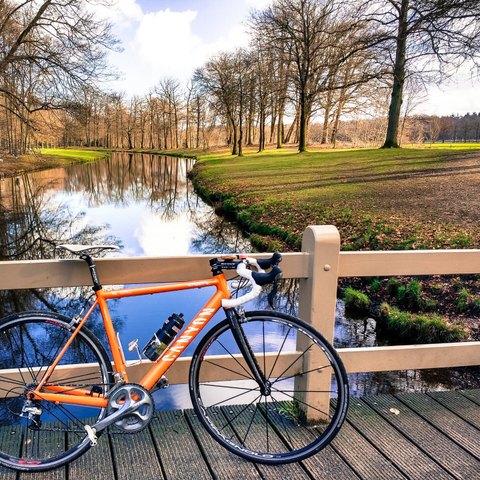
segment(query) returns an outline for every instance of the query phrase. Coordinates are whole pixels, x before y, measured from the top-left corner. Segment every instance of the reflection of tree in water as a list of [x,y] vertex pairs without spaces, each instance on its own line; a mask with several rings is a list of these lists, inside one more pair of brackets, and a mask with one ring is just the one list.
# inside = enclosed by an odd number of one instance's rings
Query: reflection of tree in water
[[187,209],[193,192],[192,187],[187,178],[187,173],[193,166],[194,160],[146,154],[113,153],[109,159],[91,164],[69,169],[64,187],[65,191],[84,191],[90,205],[94,206],[109,203],[117,205],[127,205],[131,202],[145,202],[152,209],[163,217],[169,218]]
[[196,227],[198,232],[196,237],[192,240],[190,249],[192,253],[207,254],[213,254],[242,252],[249,253],[254,251],[250,241],[243,235],[239,228],[216,214],[213,210],[197,209],[190,205],[190,218]]
[[[3,179],[0,185],[0,260],[19,260],[48,259],[68,256],[54,249],[54,245],[64,243],[116,243],[113,238],[105,234],[105,227],[96,227],[85,224],[84,214],[72,215],[66,206],[51,201],[48,191],[52,189],[52,182],[36,185],[35,176],[25,175],[14,178]],[[62,289],[61,294],[58,289],[47,289],[0,291],[0,317],[16,312],[35,309],[41,309],[59,312],[70,316],[79,310],[91,293],[91,288]]]

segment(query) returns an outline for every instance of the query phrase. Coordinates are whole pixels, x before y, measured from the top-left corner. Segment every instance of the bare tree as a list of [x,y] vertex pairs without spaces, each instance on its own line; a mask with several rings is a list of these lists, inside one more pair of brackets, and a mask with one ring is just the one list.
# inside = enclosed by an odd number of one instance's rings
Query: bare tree
[[[264,42],[272,47],[289,53],[296,72],[292,77],[298,97],[299,109],[298,123],[299,127],[299,152],[306,151],[307,126],[315,104],[320,93],[348,86],[331,82],[333,73],[351,57],[359,52],[372,47],[368,33],[363,29],[362,35],[357,35],[363,24],[356,16],[357,9],[345,9],[346,2],[337,0],[278,0],[263,11],[252,13],[250,22],[257,35],[263,36]],[[360,83],[376,77],[378,73],[373,73],[368,69],[363,71],[361,76],[356,76],[354,82]],[[354,42],[344,40],[348,37],[355,38]]]
[[440,118],[437,116],[431,116],[428,123],[429,125],[429,130],[430,144],[435,143],[439,136],[441,127]]
[[[3,107],[22,123],[31,125],[31,114],[38,111],[63,107],[69,102],[72,92],[83,86],[93,87],[99,80],[107,78],[108,70],[105,58],[107,50],[116,48],[117,43],[111,34],[110,24],[105,20],[99,20],[88,6],[107,2],[103,0],[25,0],[20,1],[0,1],[0,94],[3,98]],[[29,88],[28,93],[20,86],[28,84]]]
[[407,73],[421,72],[425,79],[434,79],[433,74],[437,74],[436,79],[438,81],[456,71],[463,62],[470,60],[478,64],[480,63],[480,3],[476,0],[368,0],[361,4],[355,3],[364,13],[364,18],[370,22],[373,30],[377,32],[379,44],[383,43],[385,49],[392,52],[391,64],[392,90],[388,118],[388,128],[383,148],[399,148],[398,136],[404,85]]
[[194,75],[194,79],[206,95],[210,96],[210,105],[225,116],[229,127],[233,136],[232,147],[232,155],[237,155],[238,151],[238,98],[237,83],[235,79],[235,55],[227,53],[220,53],[206,62],[204,66],[196,71]]

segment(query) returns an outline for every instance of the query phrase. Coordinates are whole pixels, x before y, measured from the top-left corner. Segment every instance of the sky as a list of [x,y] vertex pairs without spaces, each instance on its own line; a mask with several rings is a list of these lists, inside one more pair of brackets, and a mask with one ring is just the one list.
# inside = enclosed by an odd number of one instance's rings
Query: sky
[[[109,54],[109,61],[121,74],[120,80],[113,82],[109,86],[113,91],[124,91],[128,95],[144,95],[157,84],[161,78],[168,76],[176,78],[186,83],[196,68],[201,66],[209,57],[220,51],[233,50],[248,43],[245,22],[252,8],[263,9],[271,0],[116,0],[116,6],[100,13],[105,13],[113,24],[113,34],[122,41],[123,52]],[[457,83],[429,88],[428,100],[420,105],[417,113],[444,115],[480,112],[480,80],[474,82],[460,78]]]

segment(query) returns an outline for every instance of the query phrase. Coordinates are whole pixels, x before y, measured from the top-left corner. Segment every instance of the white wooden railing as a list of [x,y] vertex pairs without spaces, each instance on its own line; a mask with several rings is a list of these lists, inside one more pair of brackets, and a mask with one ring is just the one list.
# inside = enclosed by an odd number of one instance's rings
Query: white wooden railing
[[[285,278],[300,278],[299,317],[314,325],[329,341],[333,340],[338,277],[450,274],[469,274],[480,273],[480,250],[449,250],[374,252],[340,252],[340,238],[338,230],[332,226],[311,226],[306,229],[303,236],[302,252],[283,254],[282,270]],[[479,365],[480,361],[480,342],[464,342],[460,343],[382,347],[344,348],[338,350],[348,373]],[[104,285],[146,283],[191,280],[207,278],[211,275],[208,260],[212,255],[199,256],[114,259],[100,259],[96,261],[100,279]],[[91,280],[84,262],[80,260],[41,260],[31,261],[0,262],[0,289],[17,289],[90,285]],[[182,358],[174,364],[169,374],[170,383],[187,383],[189,358]],[[134,381],[141,376],[149,365],[145,364],[130,368],[129,377]],[[269,254],[258,254],[257,257],[265,257]]]

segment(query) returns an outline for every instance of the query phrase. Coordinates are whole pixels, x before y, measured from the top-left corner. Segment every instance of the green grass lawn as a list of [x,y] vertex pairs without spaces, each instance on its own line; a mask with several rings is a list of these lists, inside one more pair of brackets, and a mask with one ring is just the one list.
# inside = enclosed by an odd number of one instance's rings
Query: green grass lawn
[[383,181],[396,178],[399,174],[408,175],[434,168],[445,167],[452,154],[448,151],[413,149],[387,150],[375,149],[360,149],[334,152],[310,152],[299,154],[293,151],[271,150],[260,153],[249,153],[243,157],[233,157],[229,154],[200,156],[200,170],[204,179],[215,184],[231,183],[233,188],[246,188],[254,196],[260,194],[266,200],[285,198],[298,201],[322,202],[326,201],[335,202],[343,199],[353,192],[364,192],[370,195],[373,189]]
[[[334,224],[340,229],[344,249],[458,248],[478,246],[479,230],[466,224],[462,215],[469,215],[463,211],[455,218],[456,199],[466,195],[465,189],[476,187],[476,165],[480,164],[480,151],[469,149],[408,149],[395,150],[368,149],[308,152],[300,154],[292,150],[270,150],[260,153],[248,150],[244,157],[233,157],[228,152],[200,155],[194,173],[195,183],[205,195],[221,200],[226,210],[234,213],[247,229],[255,234],[259,243],[266,242],[265,246],[270,249],[285,247],[281,241],[298,248],[301,234],[306,226],[313,224]],[[278,244],[270,245],[272,237]]]
[[43,156],[48,157],[57,157],[68,160],[75,160],[79,161],[88,162],[103,158],[107,158],[109,154],[103,151],[90,150],[70,149],[42,149],[40,152]]

